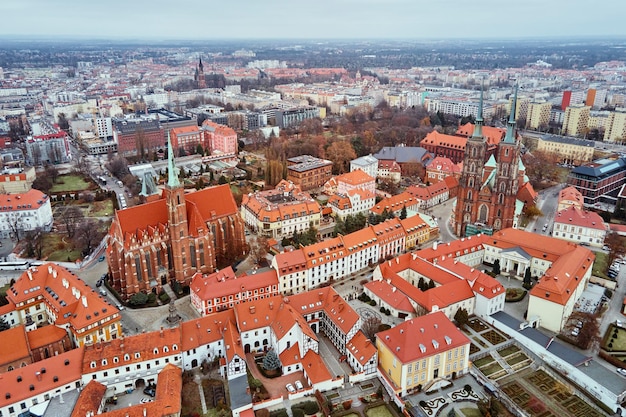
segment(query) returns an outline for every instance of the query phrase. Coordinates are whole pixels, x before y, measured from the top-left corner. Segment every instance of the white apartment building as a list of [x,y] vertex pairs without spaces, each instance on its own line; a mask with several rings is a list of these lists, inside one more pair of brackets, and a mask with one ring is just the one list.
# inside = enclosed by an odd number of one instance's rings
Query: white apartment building
[[0,236],[7,238],[20,234],[20,236],[25,232],[38,229],[45,232],[50,230],[53,223],[53,219],[49,197],[40,191],[35,189],[31,189],[25,193],[19,194],[0,194]]

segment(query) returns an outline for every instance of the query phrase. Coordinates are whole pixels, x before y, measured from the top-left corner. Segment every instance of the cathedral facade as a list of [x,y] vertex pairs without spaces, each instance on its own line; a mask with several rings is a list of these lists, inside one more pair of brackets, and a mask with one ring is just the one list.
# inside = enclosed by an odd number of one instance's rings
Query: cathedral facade
[[482,132],[483,124],[482,110],[483,106],[483,92],[481,92],[479,112],[473,134],[467,141],[462,172],[459,182],[459,190],[454,217],[454,231],[459,236],[469,236],[479,233],[491,234],[496,231],[506,228],[516,227],[517,218],[523,206],[517,197],[520,186],[524,181],[524,168],[520,160],[520,145],[515,134],[515,108],[513,103],[505,137],[499,144],[495,154],[488,157],[488,143]]
[[246,254],[246,247],[244,226],[228,184],[187,193],[178,179],[178,170],[175,166],[171,144],[168,137],[168,181],[160,199],[140,205],[117,211],[109,232],[106,253],[112,287],[126,300],[138,292],[159,292],[163,284],[176,282],[187,287],[196,271],[205,274],[214,272],[216,268],[226,266]]

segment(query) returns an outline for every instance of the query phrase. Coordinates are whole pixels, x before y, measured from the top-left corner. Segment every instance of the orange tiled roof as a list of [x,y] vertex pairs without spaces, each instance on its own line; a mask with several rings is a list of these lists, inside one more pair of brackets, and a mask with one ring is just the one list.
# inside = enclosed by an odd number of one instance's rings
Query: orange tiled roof
[[[162,330],[134,335],[111,340],[112,341],[86,346],[85,348],[83,368],[83,373],[88,374],[113,368],[177,354],[181,353],[181,333],[179,328],[171,328]],[[169,352],[164,352],[166,347]]]
[[352,354],[357,360],[361,365],[365,365],[377,352],[376,346],[365,335],[360,329],[354,336],[346,345],[346,350]]
[[362,185],[375,182],[375,179],[363,171],[361,170],[357,170],[339,175],[335,178],[337,183],[341,183],[341,182],[355,186]]
[[[26,270],[7,292],[7,297],[15,304],[25,303],[32,304],[31,300],[41,295],[56,317],[55,324],[59,325],[68,323],[71,327],[77,330],[92,326],[97,326],[107,317],[119,319],[119,310],[111,305],[96,293],[92,288],[66,269],[53,263],[48,263],[38,267]],[[105,324],[110,325],[112,321]]]
[[[488,126],[482,126],[482,135],[487,139],[487,143],[493,145],[499,144],[506,134],[506,130],[500,128]],[[456,134],[461,135],[468,137],[472,136],[474,131],[474,124],[470,123],[466,123],[466,124],[458,128]]]
[[438,354],[463,346],[469,347],[470,341],[446,316],[443,312],[435,312],[406,321],[390,329],[377,334],[377,340],[388,348],[388,350],[404,364],[412,362]]
[[0,363],[7,364],[17,360],[28,358],[30,362],[30,352],[29,347],[27,344],[27,338],[24,326],[20,325],[6,330],[2,332],[3,343],[0,343]]
[[429,145],[432,146],[439,146],[448,148],[459,149],[465,149],[466,145],[467,139],[466,137],[456,136],[443,134],[436,131],[432,131],[426,135],[426,136],[420,143],[421,146]]
[[319,311],[324,311],[325,315],[346,335],[353,327],[359,323],[360,317],[344,299],[331,287],[325,287],[285,297],[285,300],[300,314],[308,314]]
[[274,285],[278,285],[278,280],[276,271],[272,269],[261,273],[236,277],[232,267],[228,266],[227,268],[206,276],[204,276],[200,273],[196,273],[192,279],[190,288],[201,300],[207,300],[235,294],[244,291],[249,291]]
[[0,209],[5,212],[36,209],[43,205],[49,198],[47,195],[36,189],[32,189],[24,193],[10,194],[0,194]]
[[239,332],[236,325],[232,321],[228,321],[224,329],[224,335],[223,333],[225,348],[225,355],[229,363],[236,355],[243,359],[245,359],[245,355],[244,350],[242,346]]
[[284,350],[280,353],[279,358],[282,366],[286,366],[298,364],[301,362],[299,345],[298,341],[291,346],[291,347]]
[[559,203],[564,200],[576,202],[582,205],[584,201],[582,194],[573,186],[570,186],[565,188],[559,192]]
[[[63,339],[67,336],[67,332],[62,328],[58,327],[54,325],[48,325],[26,333],[28,339],[28,343],[31,350],[46,346],[55,342],[57,342]],[[2,356],[0,353],[0,357]]]
[[409,192],[404,192],[382,200],[373,207],[370,211],[375,214],[381,215],[386,208],[389,213],[390,210],[394,212],[400,210],[404,207],[410,208],[410,207],[415,205],[419,205],[420,201],[413,196]]
[[88,416],[92,413],[97,414],[102,403],[102,400],[105,395],[107,389],[106,385],[102,384],[95,380],[90,380],[82,389],[72,412],[71,417],[83,417]]
[[557,213],[554,220],[555,223],[570,225],[600,230],[606,230],[606,226],[601,216],[595,212],[583,210],[573,205]]
[[331,380],[332,377],[326,366],[320,356],[310,348],[302,359],[303,370],[312,384],[315,384]]
[[415,311],[407,295],[400,291],[385,280],[377,280],[366,283],[364,287],[373,293],[385,303],[397,310],[407,313],[414,313]]
[[200,346],[212,343],[222,339],[222,333],[226,323],[235,321],[235,312],[232,308],[218,312],[212,313],[200,318],[186,321],[181,324],[181,333],[182,351],[189,351]]
[[6,372],[1,375],[3,393],[0,397],[0,408],[13,404],[19,403],[23,400],[43,394],[49,391],[69,385],[81,380],[83,357],[83,348],[81,347],[60,354],[29,365]]

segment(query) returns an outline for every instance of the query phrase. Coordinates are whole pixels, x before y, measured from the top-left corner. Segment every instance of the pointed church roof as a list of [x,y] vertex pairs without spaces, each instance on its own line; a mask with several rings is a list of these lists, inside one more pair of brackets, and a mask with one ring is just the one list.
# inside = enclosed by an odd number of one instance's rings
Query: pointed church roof
[[168,140],[168,177],[167,186],[171,188],[180,187],[180,182],[178,178],[179,171],[175,164],[174,160],[174,156],[169,129],[167,134]]
[[521,158],[520,157],[518,164],[518,169],[521,171],[525,171],[525,169],[526,169],[524,164],[523,163]]
[[516,85],[512,102],[511,108],[511,112],[507,126],[507,132],[503,141],[505,143],[512,143],[512,144],[516,143],[515,138],[515,114],[516,110],[517,92],[517,85]]
[[494,168],[498,167],[497,166],[497,164],[495,158],[493,154],[491,154],[488,160],[485,165],[485,167]]
[[483,184],[482,188],[488,187],[489,189],[493,189],[495,185],[495,181],[496,175],[497,170],[494,169],[489,175]]
[[474,131],[471,139],[483,139],[482,129],[483,125],[483,84],[481,84],[480,98],[477,117],[475,123]]

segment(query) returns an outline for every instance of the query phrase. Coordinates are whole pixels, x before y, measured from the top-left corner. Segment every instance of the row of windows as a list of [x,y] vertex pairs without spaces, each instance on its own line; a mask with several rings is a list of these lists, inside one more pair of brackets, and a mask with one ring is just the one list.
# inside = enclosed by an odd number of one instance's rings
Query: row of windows
[[[126,361],[130,360],[131,356],[128,353],[124,355],[123,359]],[[107,366],[109,360],[105,359],[102,359],[101,364],[103,366]],[[141,358],[140,352],[134,352],[134,358],[137,359]],[[163,349],[163,353],[169,353],[169,347],[164,345]],[[90,364],[90,368],[96,368],[96,361],[92,361]],[[159,354],[159,350],[156,346],[153,350],[154,355]],[[117,357],[113,357],[113,363],[118,363],[120,359],[116,356]],[[177,351],[178,347],[175,343],[172,347],[172,351]]]

